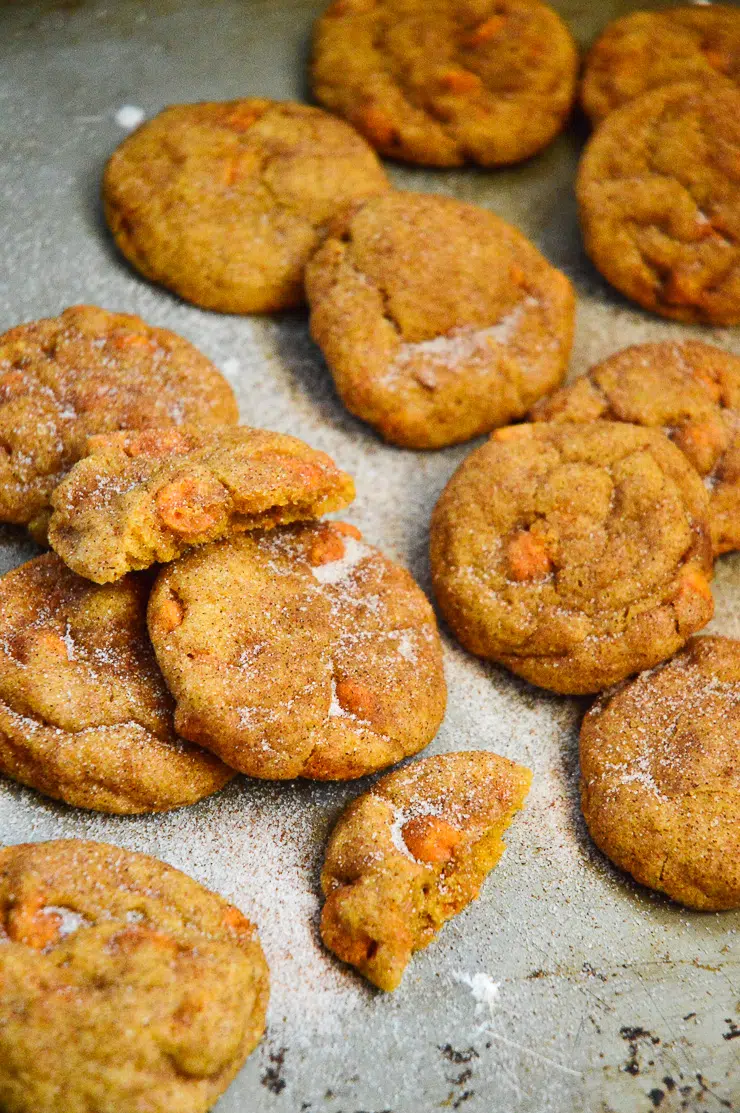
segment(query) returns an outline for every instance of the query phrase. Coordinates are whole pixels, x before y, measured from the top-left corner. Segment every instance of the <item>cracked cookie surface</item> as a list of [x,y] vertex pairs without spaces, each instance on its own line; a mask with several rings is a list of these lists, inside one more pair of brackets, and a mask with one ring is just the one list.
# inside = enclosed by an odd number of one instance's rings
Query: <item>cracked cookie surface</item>
[[582,809],[593,840],[616,865],[635,876],[636,880],[692,908],[715,910],[740,908],[740,642],[721,637],[693,638],[682,653],[658,669],[644,674],[600,698],[583,720],[580,745]]
[[565,374],[573,337],[574,295],[570,284],[519,231],[485,209],[437,196],[395,191],[357,206],[346,219],[338,218],[327,240],[307,267],[306,283],[312,335],[322,349],[343,402],[352,413],[374,426],[386,440],[409,447],[433,448],[463,441],[523,416],[534,401],[560,384]]
[[470,162],[492,167],[523,160],[546,146],[562,128],[574,101],[578,63],[577,49],[567,26],[553,9],[537,0],[335,0],[315,25],[311,74],[314,95],[323,105],[345,117],[384,155],[424,165],[455,166]]
[[146,631],[147,579],[133,575],[102,588],[72,573],[55,554],[45,554],[5,574],[0,580],[0,772],[51,797],[78,807],[121,814],[161,811],[190,804],[219,790],[235,774],[213,756],[177,737],[173,727],[173,705],[155,661]]
[[668,658],[713,617],[713,603],[709,582],[713,572],[706,489],[685,456],[659,431],[610,422],[587,424],[532,424],[501,429],[464,461],[448,483],[433,512],[431,530],[431,566],[434,588],[441,610],[461,644],[474,654],[495,660],[536,685],[563,693],[593,693]]
[[270,312],[303,304],[303,267],[321,241],[325,224],[346,204],[390,188],[377,155],[351,127],[322,110],[296,103],[248,99],[170,106],[132,133],[113,154],[104,172],[103,195],[107,220],[119,249],[144,276],[171,289],[186,300],[209,309],[233,313]]
[[380,988],[390,991],[398,987],[412,953],[427,946],[445,923],[477,897],[485,877],[497,864],[505,848],[501,836],[523,804],[531,783],[531,771],[494,753],[479,751],[450,753],[417,761],[382,778],[371,790],[353,801],[341,816],[330,837],[322,873],[322,887],[326,900],[322,911],[321,934],[326,946]]
[[207,1113],[263,1035],[268,992],[268,970],[254,926],[235,907],[175,869],[151,857],[101,843],[70,839],[15,846],[0,849],[0,1106],[7,1113],[69,1113]]
[[338,522],[283,527],[264,533],[249,533],[192,552],[160,572],[149,604],[149,629],[160,666],[177,702],[175,721],[178,733],[212,750],[235,768],[254,777],[281,779],[301,777],[323,780],[354,778],[384,767],[420,750],[435,734],[445,713],[446,697],[441,646],[431,605],[406,571],[363,542],[355,527]]
[[740,88],[682,83],[644,93],[609,115],[588,143],[579,167],[577,189],[581,223],[587,252],[604,277],[622,293],[646,309],[675,320],[727,326],[740,323]]

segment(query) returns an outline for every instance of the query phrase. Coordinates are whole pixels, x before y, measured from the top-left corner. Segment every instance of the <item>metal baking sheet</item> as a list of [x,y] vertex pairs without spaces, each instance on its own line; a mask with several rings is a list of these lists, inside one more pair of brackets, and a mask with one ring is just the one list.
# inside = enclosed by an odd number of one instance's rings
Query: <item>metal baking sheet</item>
[[[507,852],[475,904],[445,928],[436,942],[412,961],[400,990],[386,997],[323,952],[317,934],[318,876],[326,834],[340,810],[367,782],[330,786],[262,783],[240,778],[220,795],[184,811],[156,817],[110,818],[59,806],[7,781],[0,786],[0,838],[6,842],[82,835],[153,853],[220,891],[257,920],[272,969],[273,988],[267,1037],[217,1107],[220,1113],[417,1113],[441,1109],[480,1113],[625,1113],[730,1110],[740,1105],[740,914],[691,914],[620,876],[590,844],[575,797],[577,728],[585,702],[551,696],[467,655],[445,638],[450,710],[430,751],[488,748],[529,764],[536,775],[528,804],[507,835]],[[256,95],[304,99],[307,34],[323,4],[309,0],[61,0],[0,5],[0,330],[83,301],[135,312],[192,340],[220,366],[236,388],[244,421],[297,434],[328,452],[357,477],[358,497],[350,516],[372,541],[406,564],[428,590],[427,530],[430,511],[440,490],[470,446],[422,455],[385,446],[340,406],[301,313],[263,319],[226,317],[198,311],[137,277],[114,252],[101,221],[97,190],[104,160],[126,133],[115,118],[124,105],[152,114],[168,103]],[[397,186],[446,193],[487,206],[519,225],[575,281],[580,301],[572,374],[630,342],[696,334],[740,353],[739,331],[693,330],[643,314],[612,293],[583,257],[576,219],[572,178],[585,130],[577,125],[538,158],[513,170],[432,172],[391,167]],[[723,557],[717,566],[715,631],[740,637],[740,554]],[[557,5],[584,44],[610,19],[632,7],[617,0],[561,0]],[[20,531],[0,527],[0,572],[35,552]]]

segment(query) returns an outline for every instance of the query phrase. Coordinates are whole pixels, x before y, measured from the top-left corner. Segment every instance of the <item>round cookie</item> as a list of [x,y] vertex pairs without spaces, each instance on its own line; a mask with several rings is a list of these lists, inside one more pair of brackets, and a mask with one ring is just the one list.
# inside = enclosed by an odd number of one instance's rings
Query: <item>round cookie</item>
[[29,526],[36,537],[45,538],[50,494],[65,472],[84,454],[88,435],[122,429],[172,426],[188,422],[209,426],[237,422],[238,407],[230,386],[213,364],[190,343],[168,330],[151,327],[136,316],[111,312],[92,306],[73,306],[59,316],[16,326],[0,337],[0,446],[0,521]]
[[146,632],[147,579],[130,575],[114,585],[99,587],[73,574],[55,554],[47,553],[0,577],[0,773],[74,806],[121,814],[161,811],[192,803],[219,790],[235,774],[214,757],[175,736],[171,700],[158,669]]
[[565,375],[574,329],[574,295],[567,277],[552,267],[521,233],[489,211],[450,198],[394,191],[360,205],[345,219],[338,219],[332,233],[307,267],[306,286],[311,312],[310,329],[326,358],[342,400],[351,412],[374,426],[387,441],[408,447],[433,448],[459,443],[523,416],[536,399],[557,387]]
[[685,456],[659,431],[623,424],[597,421],[592,424],[534,424],[501,429],[462,463],[443,491],[433,513],[431,527],[431,574],[440,608],[461,644],[473,653],[497,661],[534,684],[561,693],[593,693],[669,657],[712,618],[712,553],[707,515],[707,492]]
[[333,116],[306,105],[260,99],[169,106],[126,138],[108,162],[103,179],[103,197],[107,221],[120,251],[144,276],[171,289],[181,297],[207,309],[233,313],[270,312],[303,304],[303,267],[321,241],[326,223],[344,205],[389,189],[387,178],[374,152],[355,131]]
[[682,653],[660,668],[644,674],[600,698],[584,719],[580,744],[582,808],[594,841],[617,866],[635,876],[636,880],[694,909],[719,910],[740,907],[740,642],[720,637],[693,638]]
[[687,456],[702,477],[709,493],[709,517],[715,555],[740,547],[740,358],[716,347],[695,341],[638,344],[615,353],[584,375],[536,405],[530,415],[530,421],[583,422],[598,420],[620,421],[662,429]]
[[581,102],[595,126],[613,110],[646,91],[680,81],[693,80],[703,83],[723,78],[740,85],[740,12],[737,8],[712,3],[702,6],[676,7],[661,11],[635,11],[609,24],[596,41],[587,55],[581,85]]
[[581,222],[587,252],[604,277],[622,293],[646,309],[675,320],[718,325],[740,324],[740,90],[732,86],[680,83],[644,93],[609,115],[587,144],[579,169],[577,190]]
[[537,0],[334,0],[315,25],[312,66],[312,88],[318,101],[346,118],[384,155],[424,165],[456,166],[471,162],[491,167],[517,162],[539,152],[561,131],[575,98],[578,63],[577,48],[567,27],[553,9]]
[[495,867],[505,848],[501,836],[525,801],[532,778],[530,770],[492,752],[454,752],[414,762],[380,780],[370,791],[355,799],[343,813],[330,836],[322,874],[322,887],[326,900],[322,911],[321,932],[325,945],[380,988],[390,992],[398,987],[412,953],[427,946],[445,923],[476,898],[487,874]]
[[71,839],[0,849],[0,1107],[8,1113],[62,1113],[206,1113],[225,1090],[263,1034],[268,994],[268,969],[253,925],[233,906],[182,873],[153,858],[105,844]]
[[392,764],[422,749],[434,736],[445,713],[446,697],[441,646],[432,608],[408,573],[362,541],[356,528],[335,522],[284,527],[265,533],[250,533],[194,551],[160,571],[149,604],[149,630],[160,666],[177,703],[175,722],[178,733],[216,752],[234,768],[255,777],[281,779],[301,777],[323,780],[354,778]]

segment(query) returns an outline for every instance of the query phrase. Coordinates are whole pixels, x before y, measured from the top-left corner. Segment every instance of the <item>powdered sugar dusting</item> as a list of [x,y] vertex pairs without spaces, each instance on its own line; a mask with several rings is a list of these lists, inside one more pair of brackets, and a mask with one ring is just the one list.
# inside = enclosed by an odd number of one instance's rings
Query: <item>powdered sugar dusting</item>
[[59,917],[58,936],[62,939],[74,933],[89,923],[86,917],[79,913],[71,909],[61,906],[47,905],[40,911],[45,915]]
[[534,298],[526,298],[494,325],[481,329],[462,327],[454,329],[448,333],[423,342],[402,344],[394,359],[395,366],[402,368],[413,362],[422,361],[450,369],[461,366],[469,361],[490,354],[491,345],[505,345],[511,342],[521,324],[525,309],[537,304]]
[[357,565],[371,553],[369,547],[351,536],[344,539],[344,554],[341,558],[312,568],[313,575],[318,582],[324,585],[330,584],[335,585],[348,578],[350,574]]

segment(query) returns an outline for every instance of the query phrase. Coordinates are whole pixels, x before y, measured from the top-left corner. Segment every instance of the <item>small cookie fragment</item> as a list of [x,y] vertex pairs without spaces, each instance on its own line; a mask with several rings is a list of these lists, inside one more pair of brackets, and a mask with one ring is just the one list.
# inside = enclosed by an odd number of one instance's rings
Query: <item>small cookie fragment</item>
[[353,778],[381,769],[419,751],[433,738],[443,718],[446,701],[441,645],[431,605],[408,573],[361,540],[358,530],[342,523],[311,523],[250,533],[194,551],[160,571],[149,604],[149,629],[159,664],[177,703],[175,722],[179,733],[218,754],[234,768],[255,777],[281,779],[300,777],[325,780]]
[[740,89],[730,85],[681,83],[646,92],[610,114],[589,141],[580,164],[577,187],[581,222],[587,253],[604,277],[627,297],[648,310],[679,321],[719,325],[740,324]]
[[208,309],[232,313],[270,312],[303,304],[303,267],[322,240],[326,223],[346,204],[388,190],[389,182],[375,153],[350,126],[321,110],[301,104],[254,99],[169,106],[126,138],[107,163],[103,183],[105,214],[115,242],[129,262],[147,278],[168,287],[184,299]]
[[431,528],[431,566],[434,588],[441,610],[461,644],[474,654],[495,660],[536,685],[566,694],[597,692],[672,655],[713,616],[713,602],[709,584],[713,571],[706,489],[684,455],[659,431],[620,423],[596,422],[589,424],[534,424],[503,428],[465,460],[448,483],[433,512]]
[[101,843],[68,839],[52,842],[15,845],[0,851],[0,1107],[10,1113],[170,1113],[206,1113],[223,1093],[263,1035],[270,974],[254,927],[236,908],[185,875],[156,859]]
[[580,734],[581,798],[584,816],[594,841],[618,867],[632,874],[636,880],[693,909],[714,910],[740,908],[740,642],[721,637],[692,638],[682,653],[657,670],[646,673],[600,698],[585,717]]
[[112,582],[131,571],[174,560],[189,547],[210,542],[234,533],[312,518],[346,507],[355,496],[352,478],[337,468],[331,458],[294,437],[245,427],[225,427],[207,430],[185,427],[174,430],[151,430],[94,437],[89,442],[89,455],[77,464],[53,494],[48,542],[74,571],[98,583]]
[[212,755],[178,738],[173,727],[173,704],[156,663],[146,630],[147,580],[133,575],[101,588],[72,573],[55,554],[49,552],[0,577],[0,772],[53,798],[78,807],[119,814],[157,812],[191,804],[221,789],[235,774]]
[[532,156],[552,141],[564,125],[575,96],[579,54],[567,26],[553,9],[537,0],[334,0],[315,25],[311,71],[313,92],[319,102],[348,119],[371,144],[387,156],[423,165],[456,166],[469,162],[487,166],[510,164]]
[[359,205],[334,225],[328,238],[307,267],[306,282],[312,336],[322,349],[343,402],[352,413],[375,427],[387,441],[409,447],[430,449],[461,442],[523,416],[534,401],[563,382],[573,338],[575,297],[567,277],[555,269],[519,231],[487,210],[441,196],[394,192]]
[[371,790],[353,801],[340,818],[330,837],[322,873],[322,888],[326,898],[322,913],[320,934],[327,947],[380,988],[390,992],[398,987],[412,953],[427,946],[445,923],[477,897],[485,877],[495,867],[505,848],[501,836],[525,801],[532,777],[530,770],[496,754],[481,751],[444,754],[418,761],[381,779]]

